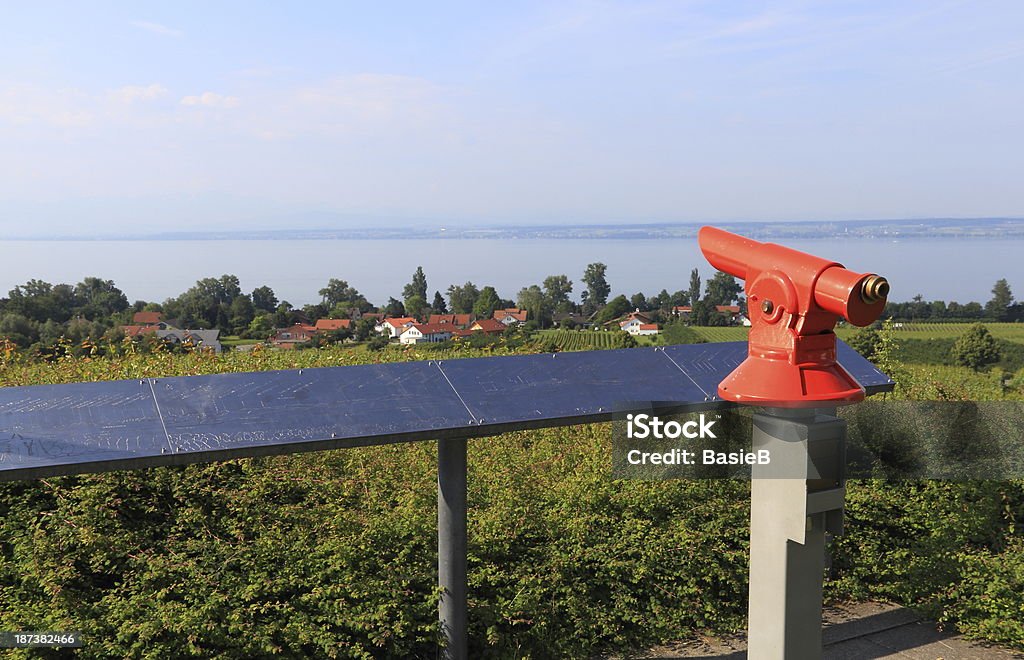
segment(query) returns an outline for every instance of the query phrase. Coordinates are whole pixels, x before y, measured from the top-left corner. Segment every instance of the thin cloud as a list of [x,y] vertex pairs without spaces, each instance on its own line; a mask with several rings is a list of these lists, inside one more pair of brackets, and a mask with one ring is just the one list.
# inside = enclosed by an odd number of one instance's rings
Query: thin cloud
[[238,97],[223,95],[213,92],[207,91],[200,95],[192,95],[186,96],[181,99],[180,104],[185,106],[219,108],[233,108],[239,106],[239,101]]
[[130,22],[134,27],[158,34],[172,37],[179,38],[184,36],[184,32],[155,22],[136,20]]
[[168,90],[160,84],[155,83],[147,86],[138,86],[130,85],[121,87],[113,92],[113,96],[118,100],[124,103],[134,103],[140,101],[151,101],[161,97],[167,94]]

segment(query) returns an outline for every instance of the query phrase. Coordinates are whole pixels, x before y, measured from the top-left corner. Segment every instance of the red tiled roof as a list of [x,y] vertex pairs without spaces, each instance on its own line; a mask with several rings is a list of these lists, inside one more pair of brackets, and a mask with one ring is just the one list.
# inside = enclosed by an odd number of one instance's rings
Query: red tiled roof
[[416,323],[411,326],[415,327],[421,334],[425,335],[441,333],[452,333],[452,328],[446,324]]
[[385,318],[383,322],[387,324],[391,325],[397,328],[403,327],[408,324],[416,324],[416,319],[412,317],[396,317],[394,318]]
[[351,319],[318,319],[315,325],[315,329],[319,331],[331,331],[350,328],[352,323]]
[[145,333],[156,332],[157,328],[152,326],[142,325],[127,325],[121,327],[126,337],[135,337]]
[[526,322],[528,313],[527,310],[516,308],[505,308],[507,309],[495,310],[493,317],[495,319],[501,319],[510,316],[521,322]]
[[673,308],[673,312],[691,312],[693,307],[689,306],[676,306],[674,307]]
[[717,305],[715,309],[719,312],[739,313],[740,307],[736,305]]
[[488,333],[497,333],[502,332],[507,328],[502,322],[495,319],[481,319],[474,322],[469,328],[473,330],[479,330]]
[[141,311],[135,313],[133,316],[133,324],[142,325],[156,325],[162,320],[163,316],[162,312],[148,311]]
[[658,330],[658,325],[656,324],[643,324],[638,328],[641,330]]
[[450,324],[462,327],[468,326],[472,321],[472,314],[432,314],[427,321],[432,324]]

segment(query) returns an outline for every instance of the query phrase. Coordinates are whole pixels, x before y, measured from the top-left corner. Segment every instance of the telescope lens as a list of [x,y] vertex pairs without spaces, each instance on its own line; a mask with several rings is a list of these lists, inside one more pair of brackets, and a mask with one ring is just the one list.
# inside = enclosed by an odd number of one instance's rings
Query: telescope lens
[[862,285],[861,296],[864,302],[868,304],[873,304],[887,297],[890,291],[890,287],[888,281],[883,277],[876,275],[871,275],[864,280]]

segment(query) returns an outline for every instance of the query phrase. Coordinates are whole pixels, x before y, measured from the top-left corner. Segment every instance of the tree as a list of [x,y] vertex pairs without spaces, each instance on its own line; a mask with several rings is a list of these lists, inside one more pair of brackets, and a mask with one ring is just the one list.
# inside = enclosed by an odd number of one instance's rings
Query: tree
[[10,291],[5,307],[5,311],[18,314],[32,321],[42,323],[51,319],[59,323],[67,321],[72,315],[72,309],[74,301],[74,290],[67,285],[53,285],[41,280],[31,279],[24,285],[17,286]]
[[27,347],[39,339],[39,330],[37,325],[23,315],[16,313],[7,313],[0,316],[0,337],[6,338],[21,347]]
[[377,322],[372,318],[362,318],[355,324],[354,337],[357,341],[364,341],[369,338],[377,335],[375,328]]
[[568,311],[572,305],[568,295],[571,294],[573,286],[572,281],[565,275],[550,275],[543,282],[543,286],[544,292],[553,307],[560,311]]
[[689,319],[692,325],[701,326],[709,326],[716,327],[729,325],[729,320],[727,316],[718,312],[712,304],[706,300],[699,300],[691,305],[691,311]]
[[314,322],[319,319],[328,317],[328,311],[323,303],[319,303],[315,304],[307,304],[302,307],[302,313],[310,320]]
[[387,304],[383,310],[386,317],[396,318],[397,317],[404,317],[406,312],[403,302],[391,297],[390,297]]
[[599,262],[595,262],[588,265],[585,270],[582,281],[587,286],[587,302],[594,307],[599,307],[606,304],[611,289],[605,277],[607,265]]
[[443,297],[439,291],[435,291],[435,294],[431,308],[432,313],[439,314],[447,314],[448,312],[447,306]]
[[75,286],[74,297],[78,306],[75,313],[91,320],[105,318],[128,308],[128,300],[124,293],[114,285],[113,280],[105,280],[95,277],[86,277],[83,281]]
[[481,290],[479,295],[473,306],[472,313],[478,318],[491,318],[495,310],[501,306],[501,300],[493,286],[486,286]]
[[261,339],[265,339],[273,333],[274,325],[274,314],[261,314],[254,317],[248,327],[248,334],[250,338]]
[[731,305],[734,301],[738,300],[743,290],[741,286],[734,276],[724,272],[718,271],[711,280],[707,280],[705,292],[705,300],[711,305]]
[[975,323],[970,326],[966,332],[957,339],[952,348],[951,356],[955,364],[968,367],[976,371],[996,362],[1000,359],[1000,351],[998,345],[987,328],[982,323]]
[[659,309],[666,312],[670,311],[671,303],[671,295],[666,289],[662,289],[657,295],[647,300],[650,309]]
[[700,300],[701,279],[698,271],[695,267],[691,272],[688,294],[688,301],[686,304],[693,306]]
[[412,281],[403,288],[403,299],[407,300],[414,296],[419,296],[422,300],[426,301],[428,296],[427,289],[428,289],[427,282],[422,266],[418,266],[412,278]]
[[240,334],[245,331],[254,319],[255,311],[249,296],[243,294],[235,298],[231,303],[229,320],[234,334]]
[[1008,283],[1007,279],[1000,279],[994,285],[992,290],[993,298],[986,304],[985,308],[986,316],[997,321],[1005,321],[1008,315],[1009,309],[1013,302],[1014,298]]
[[224,332],[229,332],[229,310],[232,303],[241,293],[238,276],[224,275],[219,278],[205,278],[197,281],[195,285],[175,299],[168,300],[164,306],[167,313],[172,317],[179,317],[187,325],[197,324],[206,327],[218,327]]
[[258,311],[266,313],[272,312],[276,310],[279,302],[273,290],[268,286],[262,286],[254,289],[251,295],[253,307]]
[[596,323],[604,323],[618,318],[628,313],[633,309],[630,304],[630,301],[623,295],[619,295],[612,299],[598,314],[595,318]]
[[292,305],[287,301],[281,301],[272,317],[273,319],[274,327],[280,328],[293,325],[297,320],[297,316]]
[[630,303],[633,308],[640,311],[647,311],[650,307],[647,298],[642,292],[638,292],[630,298]]
[[522,289],[519,293],[517,299],[517,304],[519,308],[527,310],[529,318],[536,323],[539,328],[543,328],[550,325],[552,312],[554,307],[550,299],[538,285],[532,285]]
[[468,314],[473,312],[474,306],[480,293],[477,287],[471,282],[467,281],[464,285],[460,286],[452,285],[447,290],[448,297],[451,304],[451,312],[458,314]]
[[406,315],[422,320],[424,312],[427,308],[427,304],[425,300],[418,295],[413,295],[405,300],[404,307]]
[[930,310],[929,303],[925,302],[922,294],[916,294],[912,299],[912,301],[909,306],[909,314],[911,319],[919,319],[926,318]]

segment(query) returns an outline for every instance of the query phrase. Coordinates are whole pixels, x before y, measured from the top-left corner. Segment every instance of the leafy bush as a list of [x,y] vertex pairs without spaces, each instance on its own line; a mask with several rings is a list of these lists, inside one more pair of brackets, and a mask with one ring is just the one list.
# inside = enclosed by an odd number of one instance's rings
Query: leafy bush
[[[433,443],[420,443],[0,484],[0,630],[83,630],[88,638],[82,657],[433,657],[436,653],[436,461]],[[609,472],[610,432],[606,424],[507,434],[469,444],[470,635],[472,657],[582,657],[632,649],[702,631],[731,632],[743,627],[746,604],[748,485],[741,482],[648,482],[611,480]],[[971,635],[1024,648],[1024,536],[1019,518],[1024,510],[1024,483],[849,483],[847,534],[834,541],[832,598],[882,598],[911,605]],[[49,363],[28,360],[14,351],[0,350],[0,381],[9,385],[308,367],[511,352],[501,343],[480,350],[456,345],[428,353],[417,347],[371,353],[342,346],[304,351],[174,355],[159,352],[102,359],[64,357]],[[975,398],[1022,397],[1024,392],[1003,393],[997,376],[953,367],[911,367],[907,395]],[[565,333],[609,337],[612,333]]]

